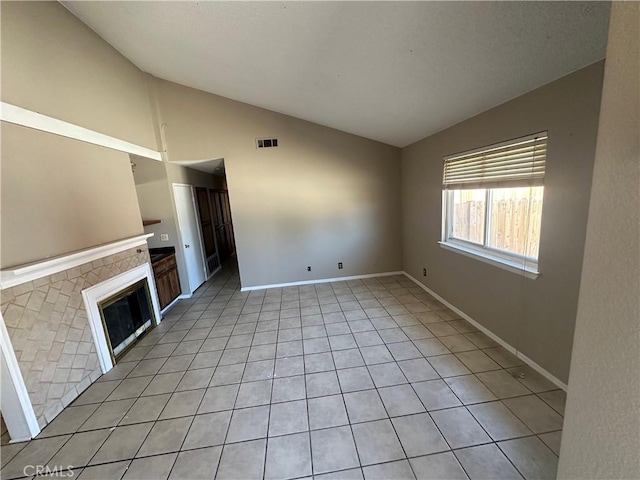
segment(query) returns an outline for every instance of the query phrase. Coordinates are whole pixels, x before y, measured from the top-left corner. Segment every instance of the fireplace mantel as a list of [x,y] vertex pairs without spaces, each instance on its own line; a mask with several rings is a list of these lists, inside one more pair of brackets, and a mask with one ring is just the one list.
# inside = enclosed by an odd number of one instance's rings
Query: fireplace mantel
[[1,289],[5,289],[31,281],[91,262],[107,256],[121,252],[139,245],[146,245],[146,240],[155,234],[148,233],[131,237],[70,253],[23,265],[1,271],[0,286]]

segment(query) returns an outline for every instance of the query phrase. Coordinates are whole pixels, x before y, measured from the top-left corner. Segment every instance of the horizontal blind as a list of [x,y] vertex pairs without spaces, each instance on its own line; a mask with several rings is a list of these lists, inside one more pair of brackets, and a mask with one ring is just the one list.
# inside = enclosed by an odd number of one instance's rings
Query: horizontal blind
[[464,189],[508,187],[542,185],[545,173],[547,145],[547,132],[542,132],[537,134],[486,147],[466,153],[445,157],[444,162],[443,189]]

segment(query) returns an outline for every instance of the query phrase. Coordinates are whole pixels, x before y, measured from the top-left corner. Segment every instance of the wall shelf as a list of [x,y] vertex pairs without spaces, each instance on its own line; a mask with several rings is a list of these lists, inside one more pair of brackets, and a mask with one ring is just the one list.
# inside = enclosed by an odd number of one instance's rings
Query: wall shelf
[[147,226],[161,223],[161,220],[143,220],[143,226]]

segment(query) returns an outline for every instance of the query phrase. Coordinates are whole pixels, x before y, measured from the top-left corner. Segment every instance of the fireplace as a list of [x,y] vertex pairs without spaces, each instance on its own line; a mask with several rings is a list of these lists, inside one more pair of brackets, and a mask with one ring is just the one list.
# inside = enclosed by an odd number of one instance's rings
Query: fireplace
[[[116,360],[143,331],[160,323],[161,319],[154,279],[146,243],[152,233],[127,238],[1,271],[0,286],[2,290],[2,310],[0,314],[0,340],[3,355],[2,390],[3,415],[13,441],[32,439],[68,405],[103,374],[112,369]],[[139,315],[135,315],[129,327],[110,338],[98,305],[108,307],[123,296],[130,297],[125,302],[134,306],[138,302]],[[111,347],[112,340],[116,348],[114,356]],[[130,298],[142,285],[143,289]]]
[[117,361],[137,340],[160,322],[160,311],[156,295],[151,294],[154,290],[153,276],[150,264],[145,263],[82,291],[83,298],[92,332],[102,372],[106,373],[114,366]]
[[114,363],[142,336],[154,326],[150,292],[146,279],[143,279],[97,304],[100,312]]

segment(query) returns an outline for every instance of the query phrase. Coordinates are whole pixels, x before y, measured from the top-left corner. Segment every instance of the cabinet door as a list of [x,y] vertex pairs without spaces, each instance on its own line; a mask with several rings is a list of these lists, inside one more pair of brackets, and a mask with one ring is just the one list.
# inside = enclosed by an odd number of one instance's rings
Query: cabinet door
[[178,273],[177,269],[174,269],[169,272],[167,276],[168,278],[171,301],[175,300],[181,293],[181,289],[179,279]]
[[161,310],[168,305],[172,301],[171,296],[171,285],[168,272],[160,275],[155,278],[156,285],[160,307]]

